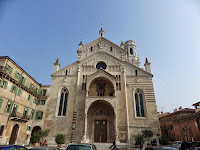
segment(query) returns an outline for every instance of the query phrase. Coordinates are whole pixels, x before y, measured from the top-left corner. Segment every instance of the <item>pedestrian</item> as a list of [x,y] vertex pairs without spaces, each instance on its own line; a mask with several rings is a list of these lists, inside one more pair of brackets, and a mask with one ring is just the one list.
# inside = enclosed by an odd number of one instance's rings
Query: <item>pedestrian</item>
[[113,144],[109,147],[110,150],[113,146],[113,148],[116,148],[116,142],[114,138]]
[[188,147],[188,143],[187,143],[185,138],[183,138],[183,141],[181,145],[181,150],[186,150]]
[[192,147],[190,147],[190,150],[195,150],[195,143],[192,143]]
[[43,144],[43,146],[47,146],[47,140],[45,140]]
[[142,141],[140,145],[140,150],[142,150],[143,146]]

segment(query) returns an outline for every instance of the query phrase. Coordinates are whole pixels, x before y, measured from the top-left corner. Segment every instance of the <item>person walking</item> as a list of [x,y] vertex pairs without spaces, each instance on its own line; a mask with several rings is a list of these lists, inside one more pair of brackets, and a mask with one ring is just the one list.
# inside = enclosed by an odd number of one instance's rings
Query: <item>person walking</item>
[[114,138],[113,144],[109,147],[110,150],[113,146],[113,148],[118,148],[116,146],[116,142]]

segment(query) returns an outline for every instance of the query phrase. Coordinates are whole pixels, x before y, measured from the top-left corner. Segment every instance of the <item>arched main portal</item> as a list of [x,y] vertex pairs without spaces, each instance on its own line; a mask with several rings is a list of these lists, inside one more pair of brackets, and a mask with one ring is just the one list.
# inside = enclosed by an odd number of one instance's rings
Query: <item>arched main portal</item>
[[14,126],[12,130],[9,142],[10,146],[11,145],[15,144],[17,137],[19,129],[19,125],[18,124],[14,125]]
[[31,137],[33,134],[34,133],[38,131],[42,129],[41,128],[40,126],[35,126],[32,130]]
[[114,109],[109,102],[102,100],[97,100],[91,104],[88,110],[87,117],[88,122],[87,123],[87,133],[88,139],[89,139],[93,142],[112,142],[115,136],[115,132],[114,121],[115,120]]

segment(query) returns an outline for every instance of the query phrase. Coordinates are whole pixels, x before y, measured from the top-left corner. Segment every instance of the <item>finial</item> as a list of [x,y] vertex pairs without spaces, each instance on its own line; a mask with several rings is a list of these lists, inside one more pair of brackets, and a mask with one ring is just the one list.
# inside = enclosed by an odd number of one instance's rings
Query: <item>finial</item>
[[122,39],[121,44],[124,44]]
[[147,57],[146,58],[146,62],[144,63],[149,63]]
[[79,44],[80,45],[78,46],[83,45],[82,40],[81,40]]
[[59,56],[56,61],[56,63],[59,63]]

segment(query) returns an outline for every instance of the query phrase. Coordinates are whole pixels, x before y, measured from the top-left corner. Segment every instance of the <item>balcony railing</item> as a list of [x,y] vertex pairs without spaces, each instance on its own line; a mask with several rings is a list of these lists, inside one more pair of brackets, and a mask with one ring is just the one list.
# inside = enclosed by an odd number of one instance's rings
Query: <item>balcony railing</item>
[[30,121],[30,116],[28,115],[26,115],[22,113],[17,112],[15,113],[11,113],[9,117],[9,120],[16,121],[25,122],[23,123],[28,122],[29,119]]

